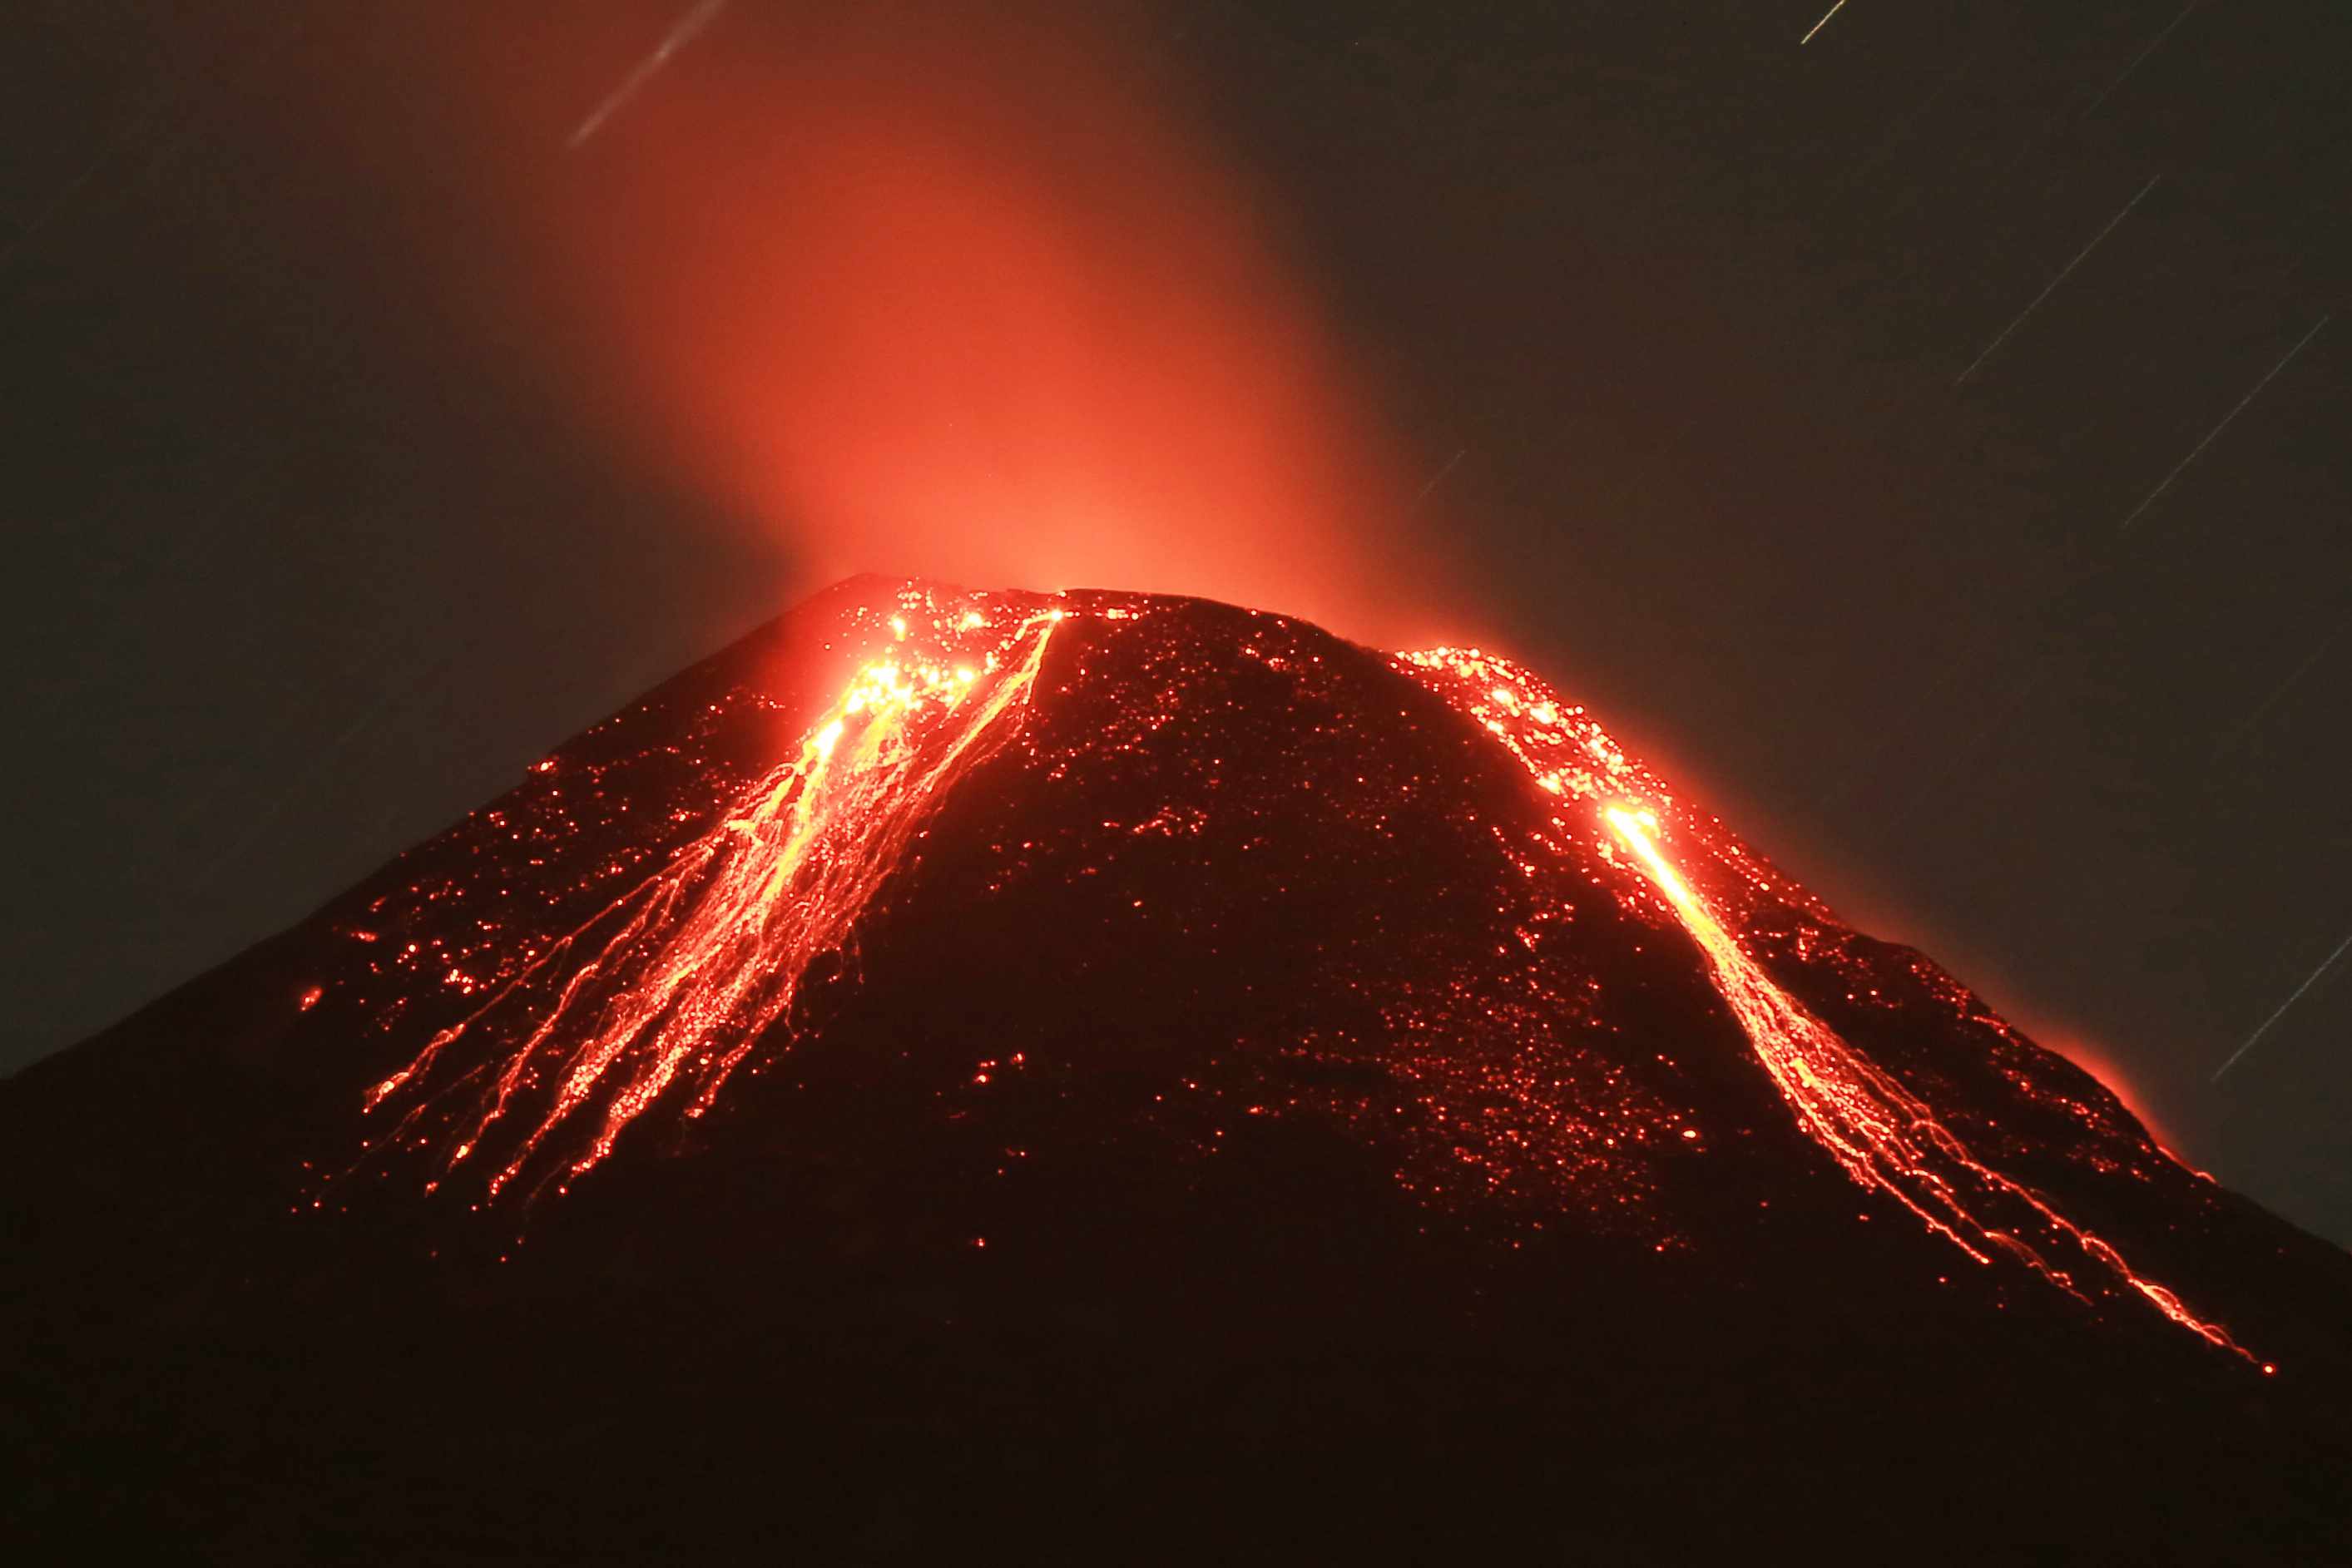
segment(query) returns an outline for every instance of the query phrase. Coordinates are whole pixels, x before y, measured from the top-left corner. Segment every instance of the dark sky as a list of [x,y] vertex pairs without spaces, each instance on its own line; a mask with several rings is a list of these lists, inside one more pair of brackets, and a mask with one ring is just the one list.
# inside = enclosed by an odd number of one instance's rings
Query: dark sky
[[[2352,933],[2346,681],[2352,674],[2352,318],[2350,11],[2336,0],[2095,0],[2063,6],[1850,0],[1802,45],[1827,4],[1658,4],[1196,5],[1139,24],[1137,45],[1311,292],[1406,481],[1412,549],[1443,555],[1477,635],[1533,663],[1861,925],[1926,946],[2049,1040],[2109,1072],[2183,1155],[2314,1229],[2352,1242],[2352,956],[2321,976],[2217,1083],[2212,1075]],[[282,925],[498,790],[547,747],[812,590],[837,565],[611,434],[642,393],[584,371],[541,318],[503,312],[532,263],[530,171],[581,183],[557,114],[525,157],[508,143],[549,103],[589,112],[688,5],[549,5],[526,47],[468,62],[471,82],[511,82],[504,119],[458,112],[428,5],[44,0],[0,22],[0,464],[8,476],[9,818],[15,824],[5,1066],[58,1049]],[[789,50],[788,8],[734,0],[594,133],[616,156],[759,52]],[[480,200],[486,168],[524,183],[509,213]]]

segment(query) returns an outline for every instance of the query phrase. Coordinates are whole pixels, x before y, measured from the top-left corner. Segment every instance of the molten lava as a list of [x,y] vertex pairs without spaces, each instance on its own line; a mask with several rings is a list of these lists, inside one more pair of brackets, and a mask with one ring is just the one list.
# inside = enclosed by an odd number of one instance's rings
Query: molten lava
[[[1003,745],[1028,698],[1059,611],[1032,614],[1005,625],[977,607],[940,607],[911,593],[888,622],[898,650],[864,666],[803,741],[799,755],[748,789],[714,829],[686,846],[670,863],[562,937],[466,1019],[436,1033],[415,1060],[370,1092],[371,1109],[404,1091],[425,1087],[445,1051],[475,1029],[500,1022],[520,1032],[461,1123],[447,1166],[471,1158],[513,1107],[530,1101],[529,1127],[488,1186],[494,1197],[574,1117],[592,1111],[594,1128],[566,1166],[575,1176],[606,1157],[623,1130],[683,1081],[687,1116],[699,1116],[770,1027],[787,1014],[814,960],[844,948],[859,916],[906,858],[910,843],[954,781]],[[438,1098],[475,1087],[480,1067],[449,1081],[409,1113],[393,1141],[401,1142]],[[908,613],[929,622],[915,638]]]
[[[2217,1346],[2253,1359],[2223,1328],[2192,1314],[2171,1291],[2136,1273],[2110,1244],[2070,1221],[2041,1195],[1978,1160],[1927,1104],[1857,1051],[1770,979],[1658,847],[1662,816],[1675,802],[1578,708],[1566,707],[1525,672],[1474,651],[1441,649],[1400,656],[1404,666],[1441,678],[1454,704],[1522,764],[1548,793],[1599,802],[1598,817],[1636,861],[1708,962],[1711,977],[1801,1127],[1860,1187],[1889,1197],[1980,1265],[1999,1249],[2058,1287],[2086,1301],[2074,1277],[2044,1256],[2020,1230],[2071,1245],[2172,1321]],[[1733,848],[1730,857],[1751,887],[1782,893],[1790,888]]]
[[[442,1176],[467,1160],[487,1159],[491,1197],[533,1170],[532,1188],[562,1184],[609,1156],[625,1128],[667,1101],[687,1118],[703,1116],[747,1058],[790,1048],[793,1006],[816,961],[845,950],[951,790],[1022,730],[1056,625],[1072,617],[1108,623],[1150,619],[1167,602],[1116,594],[1009,603],[909,587],[850,611],[843,630],[866,660],[802,737],[796,756],[737,790],[730,806],[657,869],[537,952],[368,1094],[369,1106],[406,1102],[394,1145],[438,1148]],[[2117,1249],[1969,1145],[1933,1105],[1777,983],[1741,937],[1762,909],[1796,910],[1818,930],[1836,925],[1827,910],[1623,753],[1597,721],[1508,662],[1471,650],[1443,648],[1395,655],[1389,668],[1431,691],[1532,781],[1549,831],[1492,830],[1509,863],[1535,890],[1534,923],[1567,926],[1580,886],[1599,886],[1643,926],[1656,927],[1661,899],[1798,1128],[1858,1187],[1890,1200],[1980,1266],[2006,1259],[2079,1300],[2126,1290],[2209,1343],[2247,1356],[2229,1333],[2129,1267]],[[1514,1004],[1463,975],[1457,1006],[1413,993],[1386,1014],[1390,1034],[1421,1041],[1395,1056],[1439,1122],[1460,1127],[1465,1094],[1439,1088],[1444,1062],[1473,1054],[1463,1030],[1519,1030],[1531,1055],[1511,1070],[1533,1126],[1605,1122],[1638,1144],[1652,1132],[1700,1153],[1700,1133],[1661,1100],[1633,1114],[1569,1086],[1542,985]],[[1621,1162],[1619,1132],[1602,1131],[1577,1159]],[[1152,728],[1185,718],[1172,688],[1153,697]],[[1143,830],[1201,810],[1167,797]],[[1070,744],[1124,752],[1130,742],[1094,734]],[[491,1041],[461,1063],[460,1041]],[[1696,850],[1678,865],[1667,842]],[[1549,1163],[1574,1165],[1560,1144]]]
[[2245,1354],[2221,1328],[2193,1316],[2171,1291],[2134,1273],[2110,1245],[2074,1225],[2034,1192],[1979,1162],[1937,1120],[1929,1107],[1854,1051],[1775,985],[1710,915],[1652,841],[1655,818],[1612,806],[1602,813],[1612,829],[1633,851],[1709,961],[1715,983],[1753,1043],[1758,1056],[1810,1136],[1823,1146],[1859,1186],[1891,1197],[1980,1264],[1992,1260],[1978,1243],[2005,1250],[2053,1283],[2079,1296],[2073,1280],[2016,1234],[1996,1228],[1986,1213],[2020,1204],[2053,1235],[2064,1238],[2156,1305],[2166,1316],[2217,1345]]

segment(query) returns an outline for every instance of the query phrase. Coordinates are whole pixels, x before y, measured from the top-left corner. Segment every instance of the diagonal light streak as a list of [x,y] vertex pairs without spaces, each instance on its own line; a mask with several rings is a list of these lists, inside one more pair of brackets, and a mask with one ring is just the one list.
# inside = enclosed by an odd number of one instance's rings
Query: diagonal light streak
[[2332,313],[2321,319],[2190,451],[2140,502],[2118,527],[2118,535],[2128,533],[2141,514],[2146,511],[2258,395],[2332,319]]
[[2214,1072],[2209,1082],[2216,1083],[2238,1062],[2352,946],[2352,932],[2347,932],[2346,936],[2328,956]]
[[567,142],[567,150],[577,150],[667,64],[671,57],[709,26],[726,6],[730,0],[700,0],[674,26],[656,47],[589,116],[574,131]]
[[2140,65],[2155,53],[2189,16],[2197,9],[2202,0],[2189,0],[2189,4],[2147,46],[2133,59],[2083,112],[2078,120],[2086,119],[2134,74]]
[[1836,0],[1831,8],[1800,40],[1801,47],[1810,42],[1846,4],[1848,0]]
[[2159,183],[2162,176],[2158,175],[2148,182],[2050,282],[2019,315],[1992,340],[1955,381],[1955,387],[1966,382],[2066,278]]

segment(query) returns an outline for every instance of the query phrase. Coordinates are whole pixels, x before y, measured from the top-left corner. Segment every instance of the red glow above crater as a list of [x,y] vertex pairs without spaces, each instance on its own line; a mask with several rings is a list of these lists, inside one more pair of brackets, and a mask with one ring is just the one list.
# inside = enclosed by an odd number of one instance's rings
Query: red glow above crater
[[[1057,587],[1124,582],[1287,608],[1361,637],[1419,634],[1442,592],[1441,560],[1412,549],[1404,524],[1425,471],[1392,463],[1381,419],[1268,210],[1184,109],[1183,56],[1161,22],[1050,3],[1003,8],[925,6],[771,11],[740,5],[711,16],[573,147],[563,140],[656,50],[675,17],[583,18],[551,69],[543,38],[499,16],[466,16],[440,43],[484,160],[448,176],[478,210],[463,233],[423,231],[506,358],[546,366],[538,386],[572,420],[791,551],[808,580],[873,570]],[[494,302],[479,287],[486,244],[504,274]]]

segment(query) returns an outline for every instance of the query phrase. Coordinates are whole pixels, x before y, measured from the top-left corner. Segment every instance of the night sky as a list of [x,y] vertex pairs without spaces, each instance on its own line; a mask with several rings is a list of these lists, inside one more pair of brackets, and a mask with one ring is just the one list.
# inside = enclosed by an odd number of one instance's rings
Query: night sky
[[[2043,1039],[2106,1074],[2181,1155],[2317,1232],[2352,1243],[2352,836],[2344,683],[2352,674],[2351,11],[2336,0],[2095,0],[2068,5],[1766,4],[1173,5],[1096,37],[1028,22],[971,56],[1053,134],[1026,142],[1071,210],[1148,235],[1155,207],[1247,212],[1246,235],[1150,267],[1097,239],[1054,241],[1144,272],[1153,298],[1248,297],[1203,318],[1204,364],[1271,321],[1313,317],[1265,396],[1343,382],[1378,454],[1379,521],[1225,576],[1189,526],[1145,508],[1108,553],[1059,534],[996,554],[965,541],[866,560],[813,488],[763,507],[691,440],[616,438],[690,403],[639,368],[705,364],[597,343],[725,342],[740,299],[671,284],[724,274],[733,221],[776,223],[751,153],[694,129],[700,101],[804,106],[815,59],[836,110],[875,84],[882,122],[940,67],[938,7],[891,5],[854,52],[807,37],[798,8],[747,1],[549,6],[535,25],[476,25],[470,6],[39,0],[0,23],[0,375],[5,375],[12,877],[6,1068],[64,1047],[281,925],[507,786],[545,748],[849,569],[1001,574],[1003,586],[1206,587],[1324,615],[1367,640],[1446,633],[1524,657],[1861,926],[1926,947]],[[1142,80],[1183,133],[1184,156],[1137,162],[1108,124]],[[1085,316],[1050,361],[982,343],[965,369],[1009,402],[1085,350]],[[778,393],[777,437],[889,428],[896,409]],[[1184,412],[1150,459],[1214,470],[1216,406]],[[1094,506],[1132,442],[1101,442],[1080,492]],[[922,353],[955,357],[960,306],[923,319]],[[652,150],[695,150],[693,179],[654,192]],[[560,287],[551,259],[594,252],[598,288]]]

